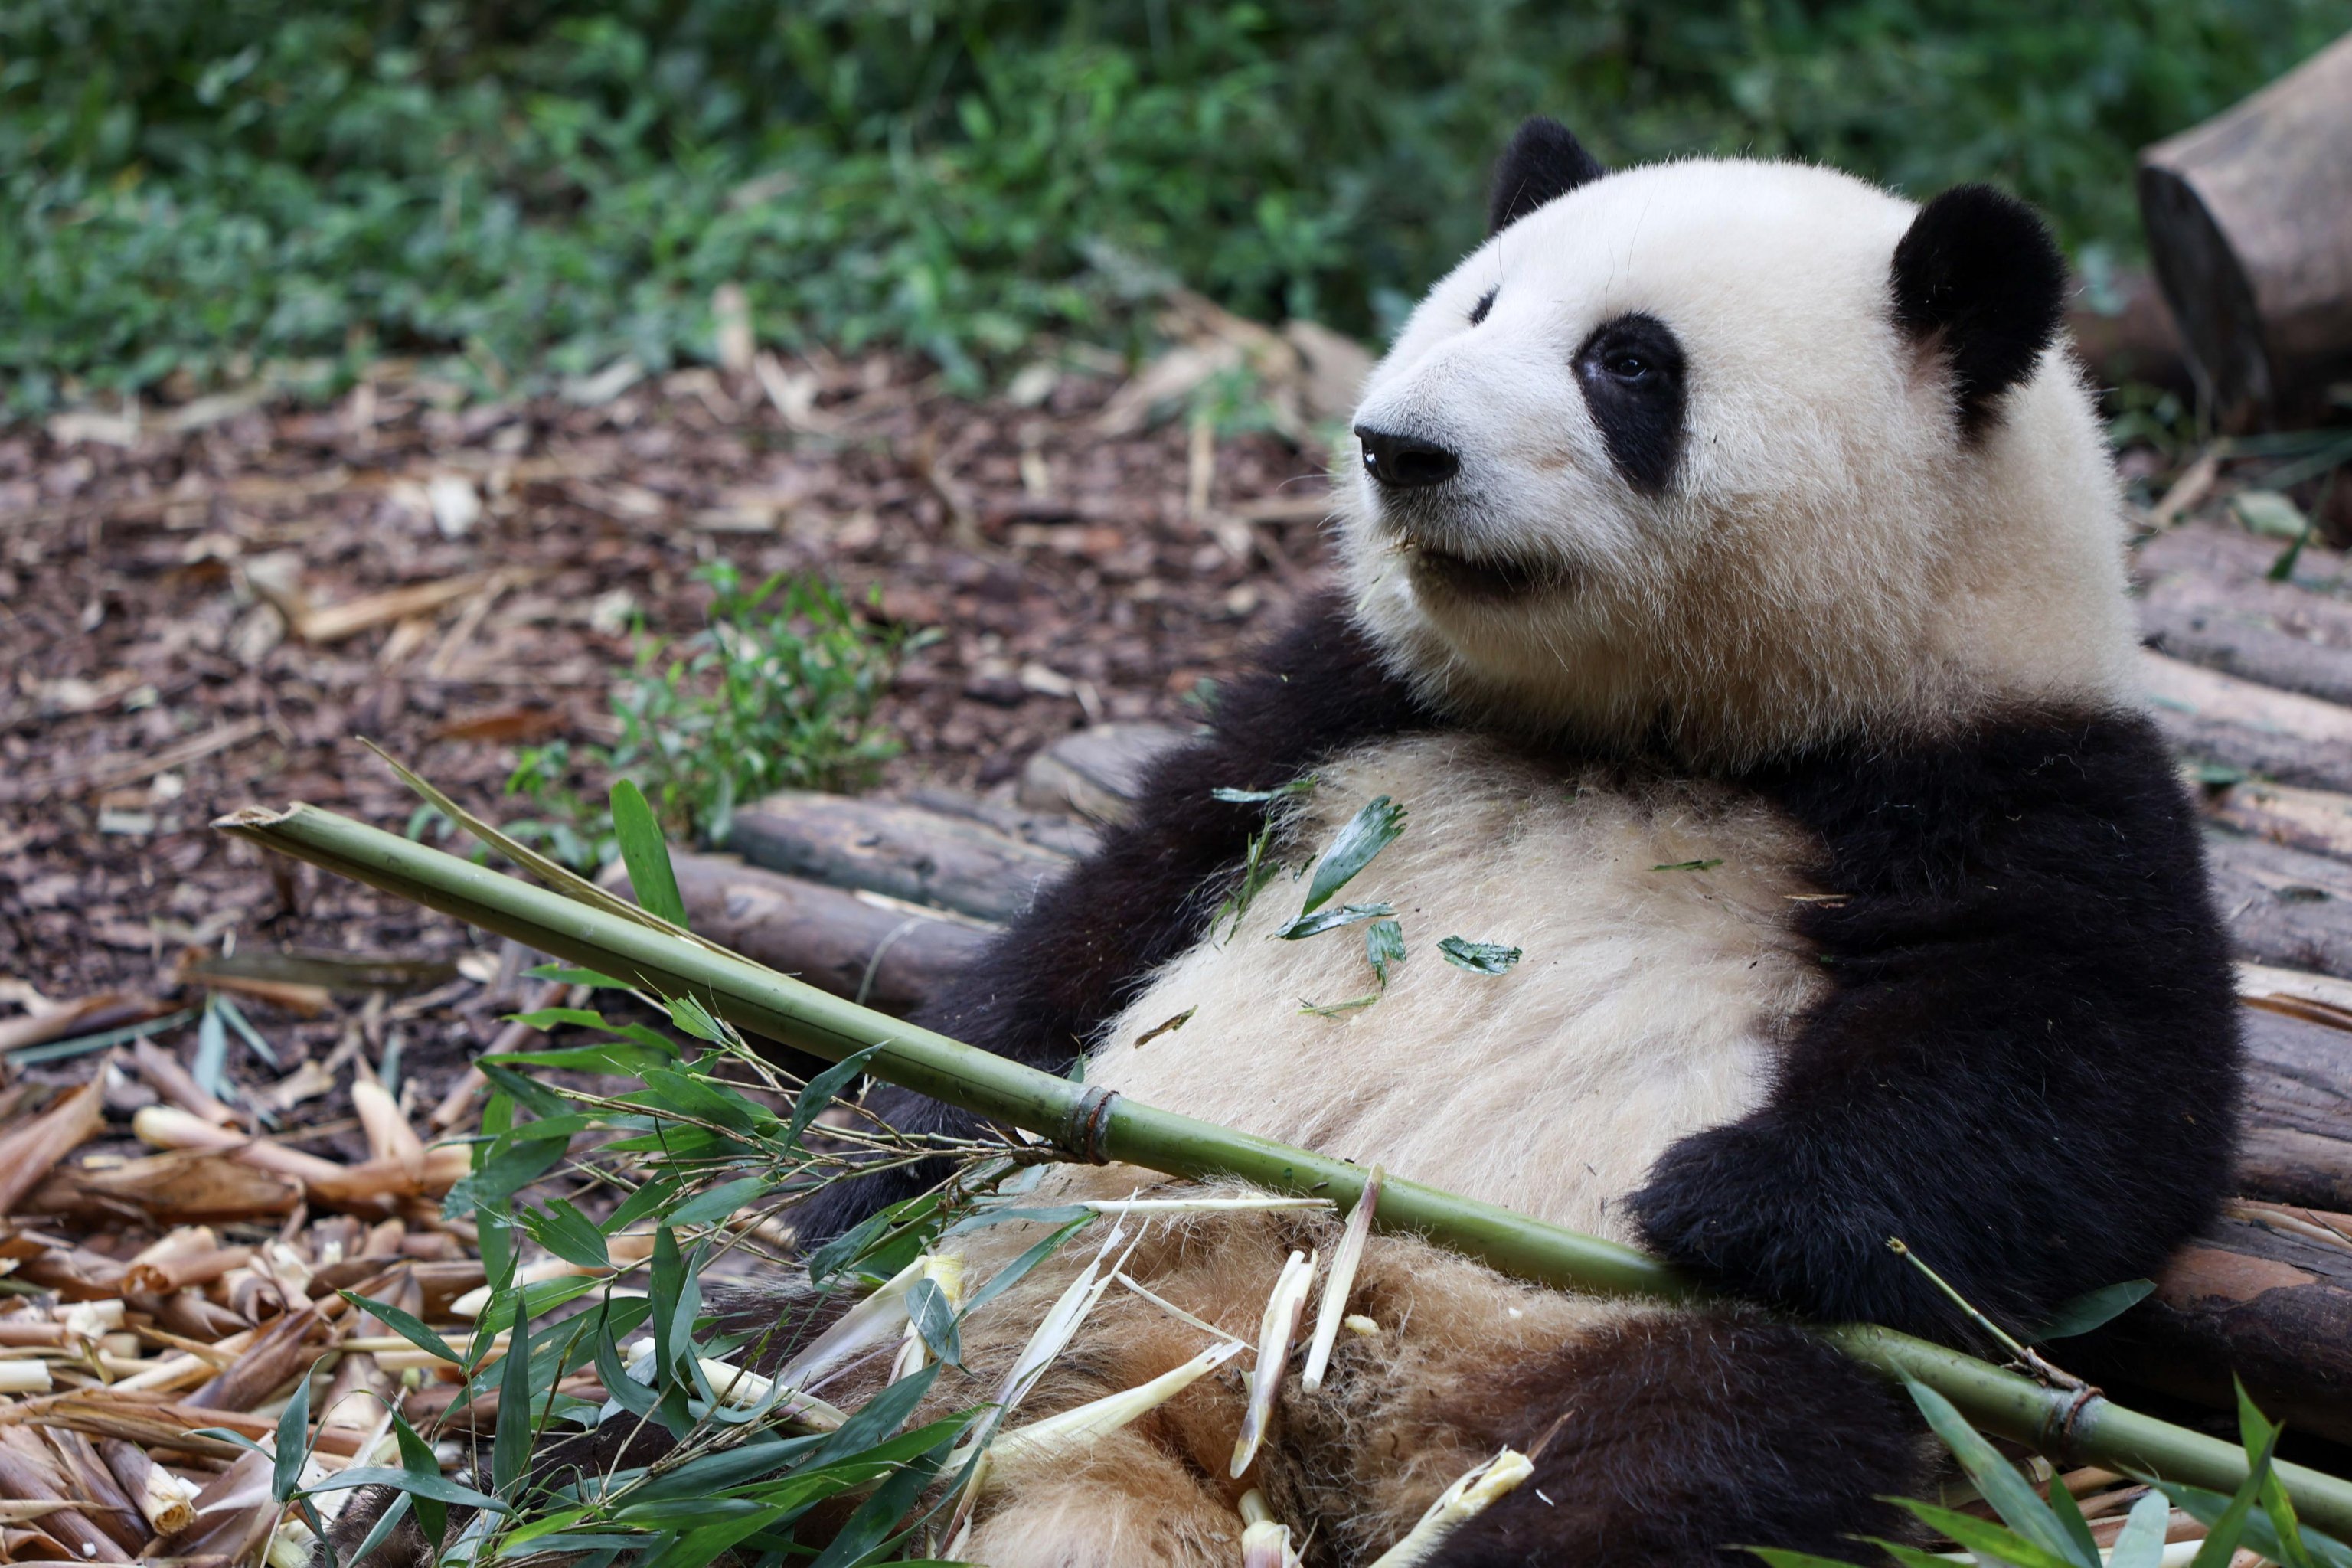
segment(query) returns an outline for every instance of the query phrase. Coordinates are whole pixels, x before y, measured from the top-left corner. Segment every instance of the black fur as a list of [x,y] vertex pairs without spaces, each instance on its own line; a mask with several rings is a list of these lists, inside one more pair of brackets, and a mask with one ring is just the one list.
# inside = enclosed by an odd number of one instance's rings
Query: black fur
[[1565,126],[1547,117],[1537,116],[1524,121],[1497,163],[1489,194],[1489,233],[1496,233],[1530,212],[1578,186],[1605,176],[1606,170]]
[[1488,289],[1475,304],[1468,316],[1468,323],[1474,327],[1481,324],[1487,316],[1498,295],[1499,289],[1498,285]]
[[2024,204],[1986,184],[1967,184],[1946,191],[1924,205],[1895,252],[1891,279],[1895,321],[1915,342],[1937,345],[1948,361],[1961,432],[1972,439],[1991,424],[1998,397],[2029,374],[2041,353],[2054,341],[2063,321],[2067,273],[2065,259],[2041,219]]
[[1633,488],[1653,496],[1664,489],[1685,443],[1685,360],[1677,337],[1663,321],[1648,313],[1632,313],[1612,318],[1594,330],[1575,355],[1574,366],[1590,410],[1616,467]]
[[1826,751],[1748,780],[1822,840],[1822,884],[1843,901],[1802,906],[1797,928],[1816,944],[1833,989],[1797,1024],[1770,1102],[1751,1116],[1673,1146],[1630,1204],[1650,1245],[1715,1285],[1823,1319],[1871,1321],[1946,1338],[1966,1338],[1956,1310],[1885,1244],[1897,1235],[1969,1300],[2011,1329],[2028,1331],[2073,1294],[2157,1270],[2170,1249],[2208,1220],[2228,1184],[2239,1095],[2236,1011],[2225,938],[2209,900],[2196,823],[2160,735],[2144,718],[2023,717],[1936,747],[1888,752]]
[[1914,1533],[1886,1496],[1916,1495],[1928,1479],[1916,1410],[1901,1390],[1797,1329],[1741,1311],[1658,1316],[1517,1369],[1456,1411],[1461,1429],[1532,1454],[1536,1474],[1444,1539],[1429,1568],[1518,1568],[1532,1563],[1579,1564],[1579,1568],[1713,1568],[1758,1560],[1736,1549],[1760,1544],[1850,1561],[1882,1560],[1849,1538],[1859,1534],[1902,1541]]
[[[1300,622],[1265,653],[1257,670],[1223,691],[1207,738],[1160,761],[1150,773],[1130,826],[1110,831],[1097,855],[1041,894],[1034,910],[996,940],[917,1022],[970,1044],[1056,1074],[1066,1070],[1150,971],[1199,941],[1265,811],[1260,806],[1218,802],[1213,788],[1270,789],[1306,773],[1320,759],[1361,740],[1426,726],[1432,720],[1384,670],[1337,595],[1312,602]],[[803,1238],[835,1235],[886,1205],[923,1192],[945,1173],[920,1164],[827,1187],[793,1213]],[[896,1087],[877,1085],[865,1103],[901,1131],[969,1134],[980,1125],[970,1114]]]

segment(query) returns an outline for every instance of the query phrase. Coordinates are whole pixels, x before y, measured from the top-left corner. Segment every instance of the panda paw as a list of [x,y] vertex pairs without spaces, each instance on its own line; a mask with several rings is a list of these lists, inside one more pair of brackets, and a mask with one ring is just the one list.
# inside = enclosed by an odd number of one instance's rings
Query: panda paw
[[1713,1289],[1824,1321],[1912,1321],[1922,1307],[1934,1316],[1935,1304],[1917,1300],[1899,1259],[1885,1246],[1892,1221],[1881,1204],[1858,1198],[1784,1140],[1754,1126],[1735,1124],[1688,1137],[1669,1149],[1625,1204],[1644,1243],[1682,1272]]

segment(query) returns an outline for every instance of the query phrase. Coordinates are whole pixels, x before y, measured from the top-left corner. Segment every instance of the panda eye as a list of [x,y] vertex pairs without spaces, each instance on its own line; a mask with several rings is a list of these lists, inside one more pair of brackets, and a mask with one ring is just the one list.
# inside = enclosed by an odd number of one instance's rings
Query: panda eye
[[1605,373],[1617,379],[1627,382],[1640,382],[1653,374],[1649,361],[1636,353],[1619,351],[1602,357],[1601,367]]
[[1498,294],[1499,286],[1488,289],[1475,303],[1468,316],[1469,324],[1475,327],[1482,322],[1487,316]]

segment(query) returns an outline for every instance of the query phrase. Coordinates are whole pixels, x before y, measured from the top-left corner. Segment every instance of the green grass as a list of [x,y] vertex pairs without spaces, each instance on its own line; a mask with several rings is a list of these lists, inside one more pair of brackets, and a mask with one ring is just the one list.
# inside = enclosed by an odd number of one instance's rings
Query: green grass
[[634,673],[611,696],[622,735],[614,745],[578,747],[561,742],[522,751],[508,787],[543,815],[512,827],[564,863],[593,872],[620,849],[604,803],[583,795],[573,785],[584,774],[627,782],[641,791],[652,822],[677,839],[724,844],[738,805],[789,787],[848,792],[867,786],[900,746],[897,737],[872,717],[905,652],[929,638],[896,626],[869,626],[834,584],[820,578],[779,575],[747,586],[734,564],[719,560],[697,573],[714,590],[704,631],[675,644],[640,633]]
[[711,353],[710,291],[740,282],[770,342],[908,345],[971,388],[1049,333],[1130,345],[1139,295],[1177,278],[1259,318],[1305,314],[1376,338],[1433,274],[1477,237],[1484,169],[1514,119],[1537,109],[1562,114],[1612,160],[1712,150],[1822,158],[1921,192],[1963,178],[1996,178],[2050,209],[2071,245],[2127,253],[2137,232],[2128,177],[2136,146],[2216,110],[2352,25],[2346,0],[2093,0],[2074,7],[1905,0],[1600,0],[1569,8],[1480,0],[1437,7],[1341,0],[1114,5],[1009,0],[609,0],[590,4],[322,0],[296,9],[253,0],[24,0],[0,10],[0,393],[20,413],[93,391],[199,387],[299,361],[305,385],[325,391],[376,354],[422,354],[478,393],[593,370],[625,353],[656,369]]

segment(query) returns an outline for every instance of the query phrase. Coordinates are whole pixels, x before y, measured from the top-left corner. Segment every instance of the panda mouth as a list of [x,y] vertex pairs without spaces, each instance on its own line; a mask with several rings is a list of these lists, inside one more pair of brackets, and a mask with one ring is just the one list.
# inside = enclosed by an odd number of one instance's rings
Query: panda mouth
[[1434,548],[1409,533],[1399,542],[1416,584],[1464,599],[1505,602],[1560,585],[1563,574],[1554,568],[1499,558],[1475,559]]

